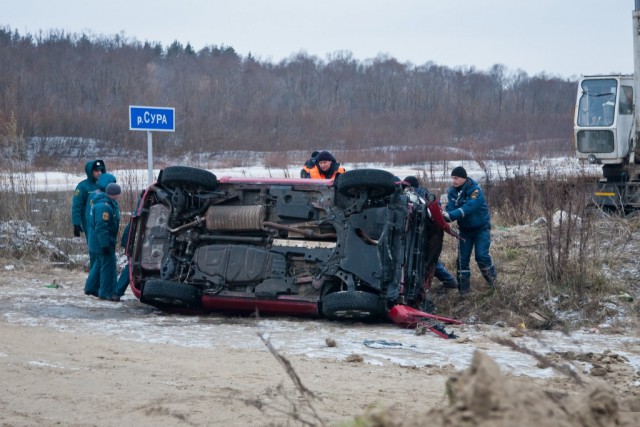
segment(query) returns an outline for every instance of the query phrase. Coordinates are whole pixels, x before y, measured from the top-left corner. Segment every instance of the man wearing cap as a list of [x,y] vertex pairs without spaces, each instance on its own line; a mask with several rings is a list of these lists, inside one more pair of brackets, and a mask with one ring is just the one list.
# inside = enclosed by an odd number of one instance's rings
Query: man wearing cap
[[72,219],[73,233],[75,237],[80,237],[80,234],[84,232],[86,241],[88,246],[89,238],[86,233],[87,227],[88,211],[87,206],[89,198],[89,194],[98,188],[97,183],[97,179],[102,173],[106,173],[106,166],[102,160],[90,160],[85,165],[85,171],[87,178],[80,182],[76,187],[72,201]]
[[120,222],[120,211],[118,201],[121,191],[120,185],[111,183],[106,186],[105,191],[97,193],[94,198],[89,219],[93,230],[90,234],[89,250],[97,254],[96,259],[89,273],[85,286],[85,292],[98,289],[98,298],[106,300],[119,301],[120,297],[116,294],[117,268],[115,251]]
[[331,153],[327,151],[321,151],[315,158],[315,165],[309,167],[306,163],[301,172],[301,178],[320,179],[332,179],[345,172],[345,169],[339,164]]
[[310,158],[306,161],[302,169],[301,168],[300,177],[303,178],[309,178],[309,172],[316,164],[316,159],[318,155],[321,152],[317,151],[313,151],[311,154]]
[[461,165],[452,170],[451,175],[452,185],[449,189],[447,195],[448,199],[444,216],[447,221],[457,221],[460,234],[460,239],[458,245],[457,274],[459,292],[464,295],[470,291],[470,263],[471,253],[475,248],[475,259],[481,272],[489,287],[493,287],[496,279],[496,272],[489,253],[490,245],[490,214],[482,191],[477,182],[468,176],[466,171]]
[[[116,178],[113,174],[107,173],[101,173],[96,182],[97,186],[97,189],[90,193],[88,197],[86,210],[85,215],[86,219],[90,217],[90,212],[98,193],[104,192],[108,184],[117,182]],[[84,231],[87,239],[89,241],[93,226],[91,222],[87,221],[86,228],[82,231]],[[90,251],[89,252],[89,256],[90,260],[89,269],[93,266],[95,259],[96,254]]]

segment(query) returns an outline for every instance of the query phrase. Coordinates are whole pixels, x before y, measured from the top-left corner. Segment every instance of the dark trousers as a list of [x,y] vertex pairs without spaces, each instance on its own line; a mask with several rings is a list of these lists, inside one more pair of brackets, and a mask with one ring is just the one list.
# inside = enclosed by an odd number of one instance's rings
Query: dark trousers
[[434,276],[441,282],[442,282],[445,287],[456,288],[458,287],[456,280],[450,272],[445,268],[443,264],[439,261],[436,266]]
[[107,255],[100,253],[94,253],[95,257],[95,261],[89,273],[85,286],[85,293],[95,294],[97,293],[100,298],[105,298],[107,299],[115,295],[116,284],[117,280],[117,271],[115,251]]
[[123,268],[118,279],[115,290],[115,295],[122,296],[125,292],[129,284],[129,264],[128,262]]
[[476,231],[470,232],[460,230],[460,239],[458,245],[457,272],[458,283],[460,292],[467,292],[470,288],[470,264],[471,254],[475,249],[475,260],[483,276],[489,286],[493,286],[496,276],[496,272],[489,254],[490,244],[490,228],[488,227]]

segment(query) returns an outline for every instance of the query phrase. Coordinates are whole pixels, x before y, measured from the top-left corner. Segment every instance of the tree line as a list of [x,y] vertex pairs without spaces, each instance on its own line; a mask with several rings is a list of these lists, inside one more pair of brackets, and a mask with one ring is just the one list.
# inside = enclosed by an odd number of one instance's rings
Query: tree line
[[131,147],[130,141],[141,136],[129,131],[128,113],[129,104],[176,108],[176,132],[158,135],[164,154],[178,155],[190,152],[223,152],[227,150],[276,151],[326,149],[372,151],[381,147],[412,147],[414,154],[406,159],[461,157],[460,153],[485,158],[515,155],[505,148],[517,145],[520,154],[567,154],[572,152],[572,127],[576,82],[542,74],[530,77],[525,71],[510,71],[498,63],[486,71],[470,67],[449,68],[430,62],[416,66],[385,55],[359,62],[347,51],[336,52],[323,59],[301,52],[275,64],[239,55],[231,46],[208,46],[199,51],[176,41],[169,46],[129,40],[121,36],[91,36],[55,30],[23,35],[9,28],[0,28],[0,135],[7,146],[7,137],[74,137],[93,138],[118,148]]

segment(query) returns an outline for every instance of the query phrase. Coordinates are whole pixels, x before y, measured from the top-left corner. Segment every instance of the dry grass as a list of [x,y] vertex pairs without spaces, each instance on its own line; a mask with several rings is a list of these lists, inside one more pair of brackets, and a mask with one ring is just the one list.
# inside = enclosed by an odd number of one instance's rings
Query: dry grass
[[[589,326],[597,325],[607,318],[614,317],[616,313],[607,310],[603,304],[610,296],[622,292],[624,284],[618,281],[605,279],[600,264],[615,258],[614,254],[603,252],[593,257],[588,266],[582,268],[570,264],[564,273],[566,282],[553,282],[548,275],[545,258],[546,246],[546,227],[542,226],[522,226],[507,228],[493,227],[492,257],[498,272],[497,288],[493,291],[487,288],[476,265],[472,261],[472,287],[477,291],[462,299],[455,291],[443,296],[436,296],[435,300],[439,313],[459,318],[467,321],[471,319],[483,323],[494,323],[500,321],[511,327],[523,322],[533,328],[547,328]],[[443,256],[444,264],[455,274],[455,264],[456,248],[452,238],[447,240]],[[609,241],[610,236],[600,235],[594,241],[594,246],[598,246],[598,242]],[[541,321],[530,316],[535,312],[548,320]],[[586,280],[579,283],[572,283],[580,277]]]
[[[617,313],[616,304],[607,304],[615,299],[616,293],[637,291],[627,288],[624,277],[615,277],[633,264],[634,235],[640,228],[640,221],[586,210],[591,188],[580,183],[547,177],[541,179],[530,176],[497,182],[486,191],[492,212],[492,256],[498,272],[497,289],[489,291],[472,259],[472,286],[477,292],[461,300],[456,294],[435,299],[439,312],[467,320],[471,318],[486,323],[502,321],[511,326],[524,322],[540,328],[591,326],[616,318]],[[446,238],[442,259],[451,272],[455,272],[456,242],[450,238]],[[540,314],[546,321],[532,318],[531,313]],[[557,212],[566,212],[561,217]]]
[[[0,222],[15,221],[25,221],[39,229],[47,239],[56,245],[62,252],[69,254],[86,253],[86,243],[83,235],[79,238],[73,238],[71,219],[71,207],[73,195],[73,191],[36,191],[36,184],[33,176],[29,171],[14,173],[10,175],[0,175]],[[124,228],[130,217],[131,211],[136,207],[138,198],[142,189],[146,188],[146,183],[141,183],[134,173],[124,173],[117,177],[119,183],[123,189],[120,201],[120,208],[122,213],[121,230]],[[6,247],[0,247],[0,253],[6,256],[28,259],[39,256],[39,252],[15,251],[10,245]]]

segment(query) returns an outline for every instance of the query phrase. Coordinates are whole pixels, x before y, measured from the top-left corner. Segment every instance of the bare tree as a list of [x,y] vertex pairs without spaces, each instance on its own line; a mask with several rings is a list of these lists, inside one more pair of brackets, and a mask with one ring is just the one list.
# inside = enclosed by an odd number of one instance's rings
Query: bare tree
[[[385,54],[363,62],[356,61],[350,52],[336,52],[323,60],[301,52],[276,64],[240,56],[229,46],[209,46],[198,52],[176,40],[169,46],[131,41],[120,35],[108,37],[52,31],[23,36],[9,28],[0,29],[0,126],[11,120],[16,132],[25,137],[88,137],[98,139],[101,148],[117,155],[139,145],[133,143],[137,136],[128,131],[128,105],[175,106],[177,120],[176,133],[159,136],[158,152],[175,155],[190,152],[217,152],[235,149],[277,151],[317,149],[367,150],[398,145],[416,147],[415,153],[432,162],[437,155],[444,160],[449,146],[474,151],[469,157],[497,155],[499,148],[522,142],[534,142],[536,149],[555,153],[571,151],[571,120],[576,82],[542,75],[531,77],[522,71],[511,72],[498,63],[485,72],[471,67],[451,69],[428,62],[421,65],[403,64]],[[405,160],[414,162],[421,159],[410,156]]]

